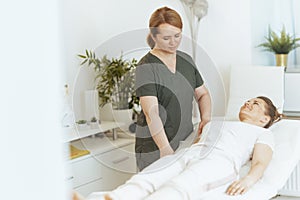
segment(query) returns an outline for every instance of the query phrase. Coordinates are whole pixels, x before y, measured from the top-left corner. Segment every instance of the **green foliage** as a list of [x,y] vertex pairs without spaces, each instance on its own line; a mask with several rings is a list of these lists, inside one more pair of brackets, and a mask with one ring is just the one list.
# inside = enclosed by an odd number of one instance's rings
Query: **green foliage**
[[113,58],[109,59],[105,54],[101,59],[97,58],[94,52],[86,50],[84,55],[77,55],[83,59],[81,65],[87,64],[87,66],[93,66],[94,70],[96,74],[95,80],[100,102],[101,107],[108,103],[112,103],[114,109],[124,109],[133,108],[133,104],[138,102],[135,94],[134,85],[135,70],[137,65],[137,59],[132,59],[131,61],[123,59],[122,55],[118,58]]
[[264,38],[268,41],[266,42],[261,44],[257,47],[263,47],[265,51],[273,52],[276,54],[287,54],[294,49],[300,47],[300,44],[297,44],[297,40],[298,42],[300,39],[290,35],[291,34],[286,33],[285,27],[283,25],[282,31],[281,29],[280,35],[276,34],[269,26],[269,29],[268,36]]
[[86,124],[87,122],[87,120],[79,120],[75,123],[80,124]]
[[97,118],[96,117],[92,117],[90,121],[91,122],[97,122]]

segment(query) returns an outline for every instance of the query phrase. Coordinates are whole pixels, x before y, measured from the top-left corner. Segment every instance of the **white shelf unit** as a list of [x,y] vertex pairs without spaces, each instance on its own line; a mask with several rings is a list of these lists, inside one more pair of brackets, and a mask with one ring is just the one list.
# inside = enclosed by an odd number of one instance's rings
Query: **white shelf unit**
[[77,130],[73,129],[73,133],[70,128],[64,138],[64,141],[79,149],[85,149],[90,151],[90,154],[79,157],[68,161],[71,172],[67,180],[70,181],[74,190],[85,196],[89,195],[91,192],[111,190],[122,184],[137,172],[134,150],[134,137],[130,138],[124,138],[120,137],[116,139],[112,137],[107,137],[105,134],[100,136],[93,136],[98,133],[110,130],[114,130],[119,127],[119,124],[112,122],[102,122],[98,129],[91,129],[87,128],[84,130]]
[[115,130],[116,129],[123,125],[122,123],[118,123],[113,121],[104,121],[99,124],[97,128],[91,128],[91,127],[87,125],[86,127],[82,128],[76,125],[74,128],[64,128],[63,138],[63,142],[68,142],[94,135],[98,133],[105,132],[110,130],[114,132]]

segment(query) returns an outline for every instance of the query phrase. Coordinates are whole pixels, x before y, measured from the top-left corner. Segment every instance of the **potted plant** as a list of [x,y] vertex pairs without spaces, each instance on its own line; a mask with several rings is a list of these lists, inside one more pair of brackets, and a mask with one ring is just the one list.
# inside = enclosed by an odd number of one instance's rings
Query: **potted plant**
[[96,117],[95,116],[91,118],[90,123],[91,128],[96,129],[94,128],[98,128],[98,121]]
[[[132,110],[135,104],[139,104],[139,100],[136,96],[134,87],[135,75],[135,71],[137,64],[137,60],[133,58],[132,60],[125,60],[122,55],[117,58],[109,58],[105,55],[99,59],[94,52],[86,50],[84,55],[77,55],[83,60],[81,64],[82,65],[92,66],[96,74],[95,81],[98,92],[99,98],[99,106],[102,107],[106,105],[111,103],[113,110],[118,110],[121,112],[125,112],[127,118],[131,120],[132,116],[128,116],[128,109]],[[122,114],[113,114],[117,118]]]
[[86,128],[87,126],[87,120],[86,120],[80,119],[82,120],[79,120],[76,122],[78,126],[79,130],[82,130]]
[[265,51],[267,51],[275,53],[276,57],[276,65],[279,66],[287,66],[287,57],[289,52],[299,47],[300,47],[300,44],[297,43],[300,39],[290,35],[290,34],[286,32],[284,25],[279,35],[277,34],[269,27],[269,29],[268,36],[264,38],[268,41],[257,46],[259,47],[263,47]]

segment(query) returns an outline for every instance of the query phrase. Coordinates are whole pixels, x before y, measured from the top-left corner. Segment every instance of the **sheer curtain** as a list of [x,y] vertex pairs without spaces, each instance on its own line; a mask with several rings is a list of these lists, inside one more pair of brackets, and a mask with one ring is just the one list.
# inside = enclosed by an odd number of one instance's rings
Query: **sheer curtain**
[[[300,0],[263,0],[265,1],[257,0],[251,0],[251,4],[252,33],[252,41],[253,45],[252,56],[252,64],[275,65],[275,59],[273,54],[269,52],[263,52],[261,48],[256,48],[259,43],[265,42],[264,38],[268,33],[268,25],[278,34],[284,25],[287,32],[300,38]],[[300,69],[300,48],[298,48],[289,53],[288,62],[288,67],[296,67]]]
[[[299,11],[300,9],[300,1],[298,0],[274,0],[273,20],[271,24],[271,27],[276,31],[282,30],[281,29],[284,24],[285,27],[287,32],[298,37],[300,37],[300,19],[299,21],[300,15]],[[289,53],[288,64],[289,67],[299,67],[300,69],[300,57],[299,59],[300,53],[300,49],[296,49]]]
[[[300,11],[299,13],[300,7],[300,1],[298,0],[291,0],[291,11],[293,16],[294,32],[297,37],[300,37]],[[294,62],[297,67],[300,68],[300,49],[296,49],[294,53]]]

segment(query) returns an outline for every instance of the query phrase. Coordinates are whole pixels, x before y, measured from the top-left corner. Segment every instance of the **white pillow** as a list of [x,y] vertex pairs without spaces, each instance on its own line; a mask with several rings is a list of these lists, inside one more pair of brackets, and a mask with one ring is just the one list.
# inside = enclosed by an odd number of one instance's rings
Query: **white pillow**
[[226,114],[225,117],[228,120],[238,120],[238,115],[240,108],[244,103],[246,101],[252,98],[259,96],[265,96],[271,99],[280,112],[282,113],[284,100],[284,67],[264,66],[236,66],[231,68],[230,78],[230,82],[229,95]]

